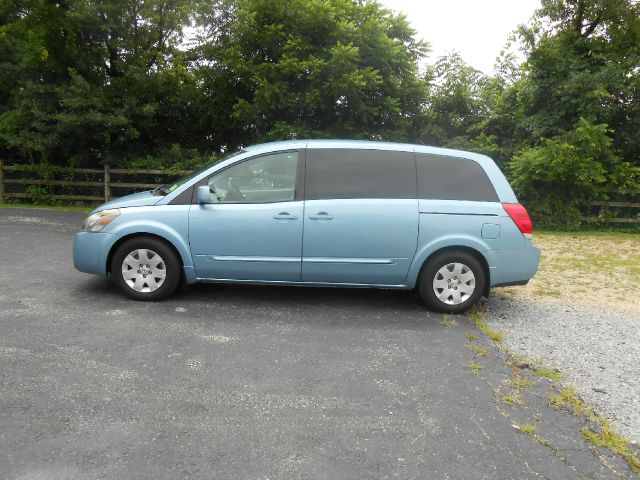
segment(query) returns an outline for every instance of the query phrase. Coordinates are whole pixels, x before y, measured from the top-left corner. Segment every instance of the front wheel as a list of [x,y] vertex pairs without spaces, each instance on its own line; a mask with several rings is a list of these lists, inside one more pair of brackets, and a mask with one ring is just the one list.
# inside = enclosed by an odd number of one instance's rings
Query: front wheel
[[151,237],[135,237],[123,243],[116,251],[112,258],[111,271],[115,285],[123,293],[133,299],[153,301],[165,298],[174,292],[181,280],[181,272],[180,263],[175,253],[164,241]]
[[420,275],[418,289],[422,299],[431,309],[445,313],[462,313],[478,302],[484,292],[487,279],[481,263],[472,255],[463,251],[448,251],[433,257],[424,267]]

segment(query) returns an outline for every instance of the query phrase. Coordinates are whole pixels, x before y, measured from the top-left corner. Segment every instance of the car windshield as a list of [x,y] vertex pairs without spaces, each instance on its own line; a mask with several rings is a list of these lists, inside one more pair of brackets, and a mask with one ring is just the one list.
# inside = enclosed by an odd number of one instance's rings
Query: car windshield
[[188,175],[182,177],[169,184],[164,185],[157,188],[153,190],[154,195],[164,196],[174,191],[179,187],[208,169],[215,164],[224,161],[244,152],[244,150],[239,150],[209,164],[193,172]]

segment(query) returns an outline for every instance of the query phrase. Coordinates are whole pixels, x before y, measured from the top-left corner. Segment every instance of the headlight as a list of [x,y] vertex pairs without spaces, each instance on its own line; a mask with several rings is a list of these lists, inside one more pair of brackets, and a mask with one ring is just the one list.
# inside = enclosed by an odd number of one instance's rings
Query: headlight
[[84,230],[88,232],[99,232],[107,225],[120,215],[120,209],[111,209],[97,212],[93,214],[86,218],[83,227]]

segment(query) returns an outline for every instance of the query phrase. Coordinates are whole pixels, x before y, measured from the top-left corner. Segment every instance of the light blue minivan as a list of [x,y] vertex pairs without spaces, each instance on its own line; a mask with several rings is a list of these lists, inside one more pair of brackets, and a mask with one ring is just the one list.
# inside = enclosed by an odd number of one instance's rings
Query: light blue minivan
[[74,240],[74,265],[80,271],[105,276],[110,273],[116,286],[129,297],[140,300],[159,300],[171,294],[182,283],[215,282],[417,289],[424,302],[436,311],[455,313],[465,311],[496,286],[526,284],[537,270],[541,251],[532,245],[532,225],[526,210],[518,202],[504,175],[490,158],[479,154],[417,145],[359,141],[303,140],[254,145],[166,186],[112,200],[93,210]]

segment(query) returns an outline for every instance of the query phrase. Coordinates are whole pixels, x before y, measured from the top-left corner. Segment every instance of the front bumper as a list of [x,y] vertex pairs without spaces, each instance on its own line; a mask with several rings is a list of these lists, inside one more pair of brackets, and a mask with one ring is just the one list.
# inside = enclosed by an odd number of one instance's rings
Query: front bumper
[[107,276],[107,258],[110,250],[119,237],[115,234],[96,232],[80,232],[75,235],[73,245],[73,253],[74,265],[76,269],[82,272],[96,274],[103,276]]

